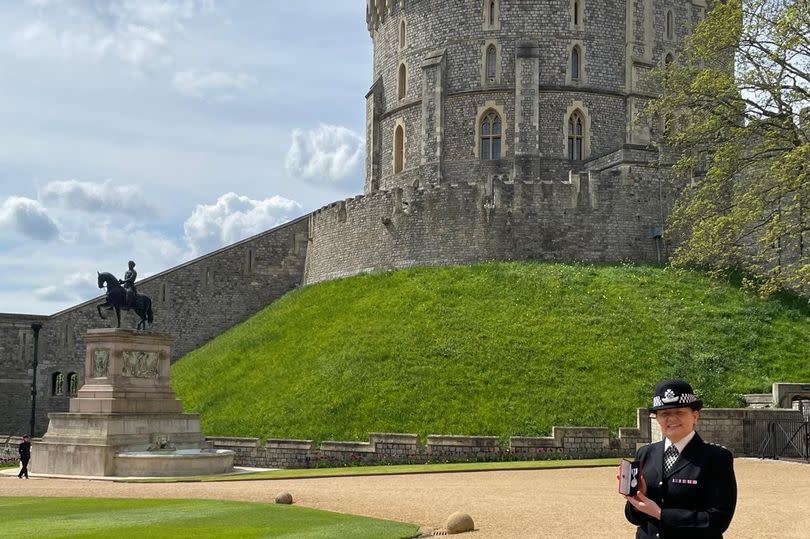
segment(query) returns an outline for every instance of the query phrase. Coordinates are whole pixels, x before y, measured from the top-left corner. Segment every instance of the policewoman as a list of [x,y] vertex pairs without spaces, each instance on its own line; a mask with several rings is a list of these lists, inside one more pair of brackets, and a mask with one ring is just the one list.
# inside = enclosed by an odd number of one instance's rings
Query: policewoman
[[736,508],[737,492],[732,455],[726,448],[704,442],[694,430],[699,418],[702,403],[688,383],[680,380],[664,380],[656,386],[650,411],[655,416],[665,440],[642,447],[635,456],[642,464],[640,490],[634,497],[626,496],[625,516],[637,528],[636,539],[721,539],[723,533],[729,526]]

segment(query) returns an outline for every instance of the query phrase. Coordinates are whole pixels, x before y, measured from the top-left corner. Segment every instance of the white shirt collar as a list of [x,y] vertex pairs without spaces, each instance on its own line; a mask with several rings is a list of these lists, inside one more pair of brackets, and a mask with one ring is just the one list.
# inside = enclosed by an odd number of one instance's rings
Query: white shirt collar
[[[695,436],[696,432],[693,430],[676,443],[674,444],[677,449],[679,454],[683,452],[684,449],[688,444]],[[665,438],[665,451],[674,443],[667,438]]]

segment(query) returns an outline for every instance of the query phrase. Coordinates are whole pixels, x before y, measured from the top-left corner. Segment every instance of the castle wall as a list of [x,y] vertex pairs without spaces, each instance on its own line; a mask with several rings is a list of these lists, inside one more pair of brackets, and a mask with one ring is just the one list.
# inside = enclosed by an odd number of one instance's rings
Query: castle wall
[[[376,192],[330,205],[312,213],[305,282],[309,283],[366,272],[420,265],[458,264],[485,260],[528,259],[601,262],[623,260],[661,262],[665,255],[660,239],[653,238],[652,232],[668,213],[674,185],[666,180],[664,171],[644,166],[621,164],[597,173],[572,175],[569,182],[521,182],[493,178],[488,182],[450,184]],[[620,162],[636,153],[647,154],[641,150],[629,148],[617,158]]]
[[[47,317],[26,315],[0,314],[0,412],[0,431],[23,434],[27,433],[30,420],[33,347],[34,338],[31,323],[43,323]],[[14,421],[6,421],[9,416],[13,417]],[[13,429],[3,428],[12,425]]]
[[[172,360],[176,359],[251,316],[279,297],[302,283],[306,253],[308,217],[306,216],[276,228],[136,283],[140,294],[148,295],[152,300],[155,321],[151,329],[172,334],[175,338]],[[37,408],[37,435],[47,428],[47,412],[67,411],[69,395],[67,377],[69,373],[78,373],[80,386],[84,383],[85,334],[88,329],[115,325],[114,311],[105,311],[106,322],[99,319],[96,307],[104,298],[98,298],[48,317],[0,315],[0,411],[0,432],[27,433],[29,429],[32,341],[31,321],[40,321],[43,325],[39,338],[39,356]],[[53,395],[52,377],[58,371],[65,375],[62,395]],[[122,327],[134,327],[138,319],[134,313],[122,312]]]

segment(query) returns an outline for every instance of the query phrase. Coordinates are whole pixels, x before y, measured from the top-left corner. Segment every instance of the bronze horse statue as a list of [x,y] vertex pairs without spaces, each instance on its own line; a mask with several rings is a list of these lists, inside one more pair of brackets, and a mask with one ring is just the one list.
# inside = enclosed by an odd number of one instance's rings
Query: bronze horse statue
[[[106,272],[102,273],[98,272],[98,287],[102,288],[106,286],[106,302],[96,306],[100,317],[105,319],[101,309],[111,310],[114,309],[117,317],[117,328],[121,327],[120,311],[127,306],[126,290],[121,285],[116,277],[110,273]],[[147,323],[151,325],[153,321],[152,302],[148,296],[141,294],[137,294],[131,307],[140,318],[137,329],[146,329]]]

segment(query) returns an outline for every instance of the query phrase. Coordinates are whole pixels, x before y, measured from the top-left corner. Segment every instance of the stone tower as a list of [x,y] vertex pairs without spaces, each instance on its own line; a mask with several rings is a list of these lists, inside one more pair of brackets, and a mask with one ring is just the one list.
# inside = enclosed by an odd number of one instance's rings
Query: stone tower
[[366,193],[411,185],[416,180],[429,183],[482,181],[493,175],[522,180],[565,180],[570,173],[604,168],[603,158],[627,147],[648,145],[650,129],[638,127],[633,121],[643,101],[651,95],[641,82],[647,70],[677,54],[678,45],[705,14],[705,0],[541,0],[530,2],[515,0],[367,0],[367,21],[374,48],[374,83],[367,97],[367,146]]

